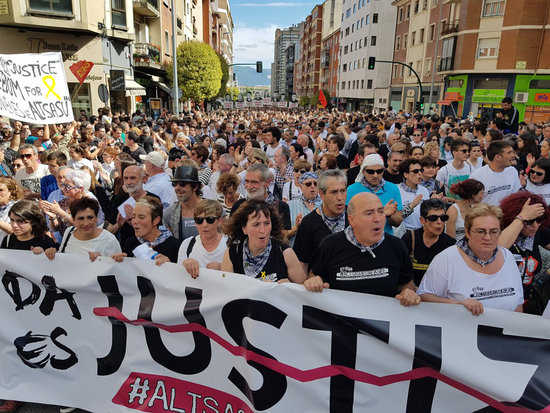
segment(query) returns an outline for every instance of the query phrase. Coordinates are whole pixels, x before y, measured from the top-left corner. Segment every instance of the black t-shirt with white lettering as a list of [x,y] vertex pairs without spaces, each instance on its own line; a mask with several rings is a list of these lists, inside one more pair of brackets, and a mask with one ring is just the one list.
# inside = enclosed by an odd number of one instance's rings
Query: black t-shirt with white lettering
[[312,269],[313,273],[320,276],[324,281],[329,283],[331,289],[336,289],[392,297],[399,293],[399,288],[412,280],[412,271],[411,262],[405,245],[399,238],[386,234],[383,242],[373,250],[374,257],[367,251],[363,252],[347,240],[344,231],[326,237],[321,244]]

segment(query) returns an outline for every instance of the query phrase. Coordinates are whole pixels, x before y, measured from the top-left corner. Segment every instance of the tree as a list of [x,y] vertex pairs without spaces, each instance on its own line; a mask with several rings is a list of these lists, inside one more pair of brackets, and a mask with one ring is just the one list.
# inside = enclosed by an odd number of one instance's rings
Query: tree
[[229,89],[228,87],[227,93],[231,96],[231,100],[235,102],[238,98],[240,92],[238,88],[239,87],[230,87]]
[[310,104],[310,100],[308,96],[301,96],[299,99],[299,106],[305,107],[309,105]]
[[314,94],[313,96],[309,98],[309,105],[316,108],[319,103],[319,99],[318,94]]
[[[204,100],[213,98],[217,95],[220,89],[222,77],[222,72],[220,60],[210,45],[195,41],[181,43],[177,48],[178,86],[182,92],[182,99],[191,99],[195,102],[200,102]],[[172,64],[168,64],[167,75],[171,84],[173,84],[172,73],[173,73]]]
[[227,84],[229,80],[229,67],[228,63],[224,57],[219,53],[217,53],[218,58],[220,62],[222,72],[222,76],[221,80],[220,89],[217,95],[217,97],[219,97],[224,98],[227,93]]

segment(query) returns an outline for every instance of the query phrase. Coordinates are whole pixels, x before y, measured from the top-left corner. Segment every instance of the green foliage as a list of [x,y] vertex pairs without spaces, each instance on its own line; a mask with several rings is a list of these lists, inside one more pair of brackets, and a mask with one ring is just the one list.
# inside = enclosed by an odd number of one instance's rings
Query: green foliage
[[229,67],[228,63],[224,57],[221,54],[217,53],[218,58],[220,62],[222,72],[222,76],[221,80],[220,89],[217,95],[217,97],[219,97],[224,98],[227,93],[227,84],[229,80]]
[[305,107],[309,105],[310,103],[310,98],[307,96],[301,96],[299,99],[299,106]]
[[[197,103],[215,97],[220,90],[222,78],[222,71],[220,60],[210,45],[200,42],[193,41],[181,43],[177,48],[178,82],[178,86],[182,93],[183,100],[190,99]],[[167,66],[167,75],[171,84],[173,84],[172,73],[172,64]]]
[[319,104],[319,98],[318,94],[316,94],[309,98],[309,102],[310,106],[315,107]]
[[228,87],[227,93],[231,96],[231,100],[235,102],[238,98],[240,92],[239,91],[238,87],[230,87],[229,89]]

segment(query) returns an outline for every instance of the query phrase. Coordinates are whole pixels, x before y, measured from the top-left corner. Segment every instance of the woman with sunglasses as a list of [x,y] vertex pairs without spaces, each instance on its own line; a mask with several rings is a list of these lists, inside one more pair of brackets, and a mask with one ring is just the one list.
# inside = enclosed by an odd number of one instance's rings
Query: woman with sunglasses
[[223,209],[219,202],[205,199],[200,201],[195,209],[194,216],[196,227],[198,231],[198,235],[185,239],[182,243],[179,249],[177,263],[183,265],[192,278],[197,278],[199,274],[199,267],[220,270],[227,243],[227,237],[222,233],[223,215]]
[[458,241],[464,237],[465,230],[464,227],[464,217],[473,206],[481,202],[483,198],[485,189],[483,184],[481,182],[474,179],[468,179],[451,186],[450,191],[453,194],[458,196],[459,198],[456,202],[451,205],[447,211],[449,218],[446,227],[446,234]]
[[301,196],[301,189],[299,183],[300,176],[305,173],[311,171],[311,166],[308,162],[303,159],[299,159],[295,161],[293,167],[293,171],[294,179],[290,181],[284,183],[282,193],[283,201],[288,202]]
[[227,232],[229,237],[228,246],[224,254],[221,269],[223,271],[232,272],[267,281],[280,281],[288,279],[296,283],[304,283],[306,276],[303,267],[293,250],[282,242],[281,222],[279,216],[271,206],[264,201],[258,200],[248,200],[237,209],[230,218]]
[[540,195],[545,201],[547,205],[550,204],[550,159],[539,158],[529,170],[527,177],[525,180],[525,189],[531,193]]
[[299,197],[295,198],[288,202],[291,222],[293,226],[287,236],[292,246],[293,244],[293,238],[297,231],[303,217],[321,206],[322,202],[318,189],[318,175],[313,172],[305,172],[300,175],[299,182],[301,193]]
[[469,210],[465,218],[465,237],[454,246],[449,247],[437,255],[430,264],[417,291],[423,301],[462,305],[474,315],[482,314],[485,307],[503,310],[522,312],[523,306],[523,291],[521,277],[513,255],[509,250],[498,245],[501,228],[502,210],[498,207],[486,204],[479,204]]
[[547,226],[548,213],[547,204],[541,196],[527,191],[520,191],[505,198],[501,201],[500,206],[503,212],[502,225],[503,230],[498,239],[499,245],[510,250],[514,256],[523,280],[523,292],[525,300],[524,307],[524,312],[541,315],[543,308],[536,308],[536,301],[533,300],[536,286],[542,284],[548,277],[548,272],[542,272],[542,263],[540,247],[550,250],[550,231]]

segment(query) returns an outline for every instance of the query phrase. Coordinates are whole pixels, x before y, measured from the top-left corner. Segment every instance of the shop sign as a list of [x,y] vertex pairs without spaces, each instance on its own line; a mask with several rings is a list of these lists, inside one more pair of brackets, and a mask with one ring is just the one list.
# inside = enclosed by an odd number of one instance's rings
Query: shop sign
[[149,103],[151,110],[160,110],[161,108],[161,100],[157,98],[150,98],[149,101]]
[[94,65],[95,64],[89,61],[81,60],[71,65],[70,68],[71,71],[75,76],[81,85],[83,83],[90,72]]
[[536,93],[535,96],[535,102],[542,103],[550,103],[550,93]]
[[125,89],[125,74],[123,70],[111,70],[110,72],[111,88],[111,92],[116,91],[124,91]]
[[502,99],[506,96],[506,89],[474,89],[472,97],[472,103],[501,103]]
[[9,11],[8,0],[0,0],[0,16],[5,16],[9,15]]
[[462,101],[464,100],[464,96],[460,95],[460,93],[458,92],[446,92],[444,98],[445,101],[449,101],[453,102],[456,101]]
[[527,67],[527,62],[525,61],[516,61],[516,66],[515,68],[519,70],[525,70]]

